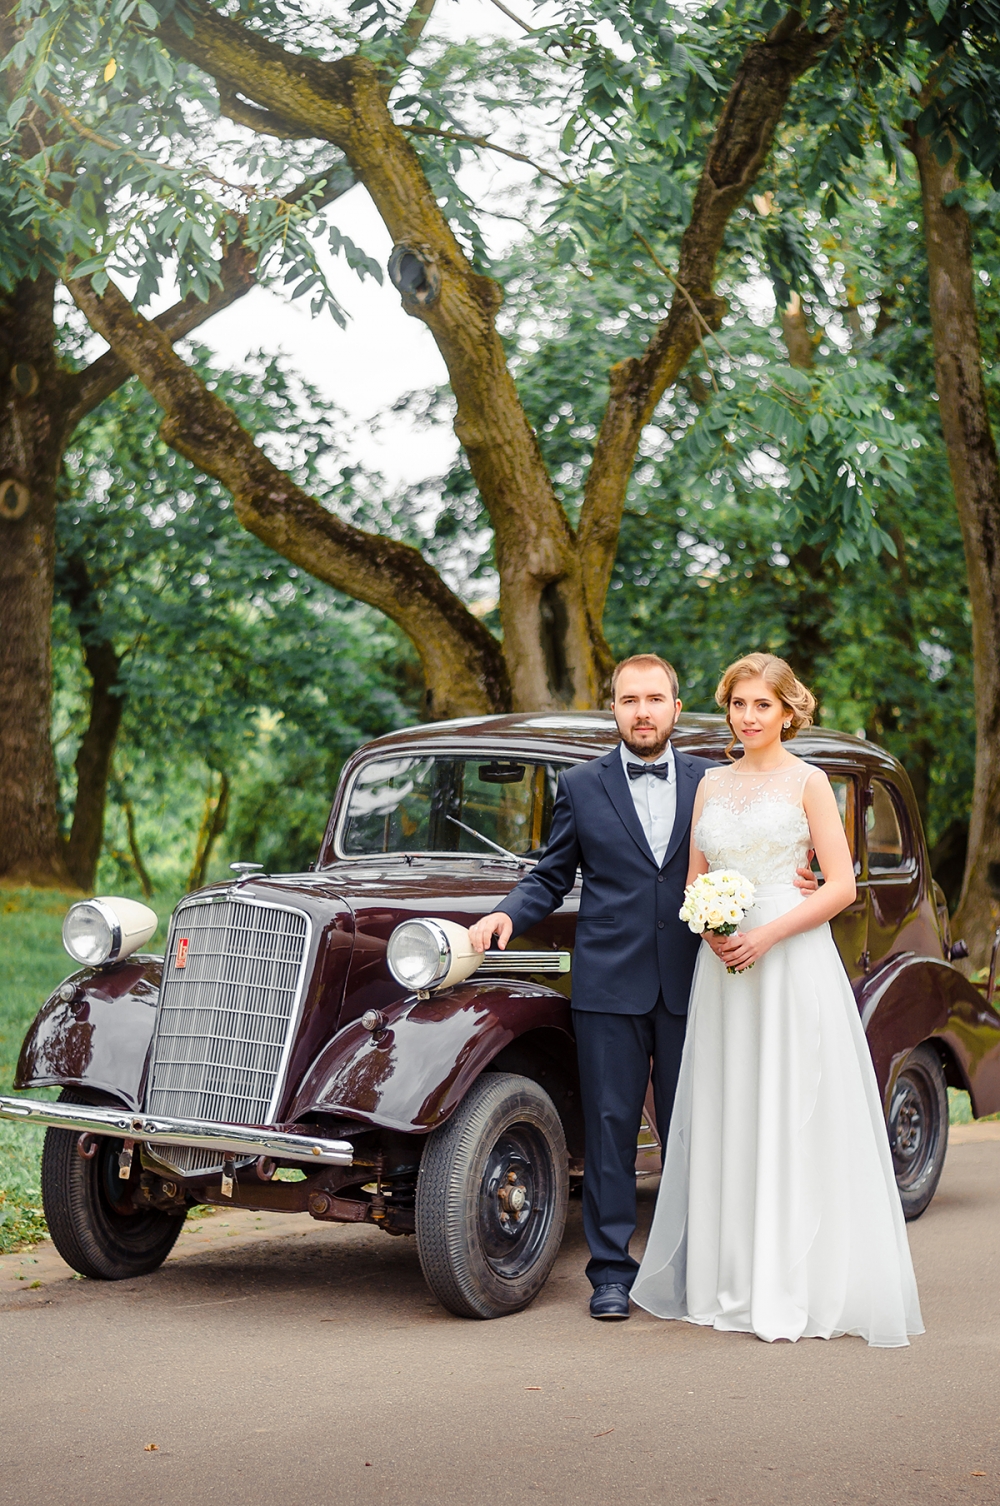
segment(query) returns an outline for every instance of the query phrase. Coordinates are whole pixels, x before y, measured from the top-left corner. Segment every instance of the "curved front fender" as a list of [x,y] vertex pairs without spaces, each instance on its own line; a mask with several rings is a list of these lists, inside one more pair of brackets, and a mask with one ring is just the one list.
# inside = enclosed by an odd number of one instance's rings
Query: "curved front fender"
[[987,1005],[983,995],[949,962],[905,952],[893,956],[867,979],[859,992],[859,1004],[884,1102],[887,1108],[898,1071],[911,1049],[929,1038],[938,1038],[947,1045],[963,1079],[969,1091],[976,1116],[1000,1110],[1000,1015]]
[[427,1133],[451,1115],[472,1082],[507,1045],[528,1032],[556,1030],[564,1040],[568,1059],[575,1055],[568,1002],[562,995],[536,985],[508,982],[463,985],[423,1000],[408,998],[384,1012],[387,1027],[375,1037],[355,1020],[331,1040],[304,1077],[289,1114],[292,1121],[314,1113],[343,1115],[406,1133]]
[[[154,1026],[162,966],[160,957],[136,956],[106,971],[88,968],[71,975],[40,1009],[22,1045],[14,1085],[19,1089],[43,1086],[71,1086],[98,1090],[135,1109],[140,1108],[146,1064]],[[71,999],[60,996],[68,984],[75,988]]]

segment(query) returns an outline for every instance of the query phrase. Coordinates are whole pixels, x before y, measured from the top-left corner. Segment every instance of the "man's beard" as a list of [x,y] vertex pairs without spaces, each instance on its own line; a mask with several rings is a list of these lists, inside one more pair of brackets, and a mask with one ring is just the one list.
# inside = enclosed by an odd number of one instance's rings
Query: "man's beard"
[[668,731],[661,740],[651,745],[637,745],[622,733],[622,739],[627,749],[637,757],[645,761],[654,761],[662,755],[668,745],[670,734]]

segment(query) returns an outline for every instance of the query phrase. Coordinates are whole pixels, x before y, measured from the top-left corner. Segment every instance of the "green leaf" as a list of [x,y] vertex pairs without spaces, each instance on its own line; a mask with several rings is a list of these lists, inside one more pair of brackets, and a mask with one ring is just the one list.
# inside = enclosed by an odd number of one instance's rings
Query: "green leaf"
[[949,4],[949,0],[928,0],[928,7],[935,22],[940,25],[941,22],[948,9]]
[[21,118],[27,106],[28,101],[27,96],[22,96],[14,100],[8,109],[6,118],[8,126],[13,128]]
[[809,429],[813,439],[817,444],[821,444],[827,436],[830,427],[827,418],[821,413],[815,413],[811,418],[809,422]]

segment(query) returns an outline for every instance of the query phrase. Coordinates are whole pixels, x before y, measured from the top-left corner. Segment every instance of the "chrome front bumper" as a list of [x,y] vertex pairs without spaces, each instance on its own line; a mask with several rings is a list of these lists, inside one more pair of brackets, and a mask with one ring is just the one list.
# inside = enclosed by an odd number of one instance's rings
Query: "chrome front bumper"
[[265,1157],[308,1164],[351,1166],[355,1150],[349,1141],[324,1139],[311,1135],[129,1112],[125,1109],[54,1103],[0,1095],[0,1119],[42,1124],[79,1132],[162,1145],[194,1146],[219,1152],[224,1156]]

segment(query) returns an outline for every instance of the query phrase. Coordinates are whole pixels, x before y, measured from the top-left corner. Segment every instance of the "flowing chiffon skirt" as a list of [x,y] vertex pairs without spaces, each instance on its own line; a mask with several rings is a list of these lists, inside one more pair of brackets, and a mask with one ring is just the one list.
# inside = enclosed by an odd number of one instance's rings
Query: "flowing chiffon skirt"
[[[857,1006],[828,924],[775,945],[752,969],[732,977],[707,945],[701,949],[694,979],[686,1040],[656,1210],[644,1256],[631,1295],[638,1305],[661,1318],[680,1318],[726,1331],[751,1332],[768,1341],[854,1334],[881,1348],[907,1345],[908,1335],[923,1332],[917,1291],[877,1084]],[[759,889],[744,929],[763,924],[801,902],[794,886],[775,885]]]

